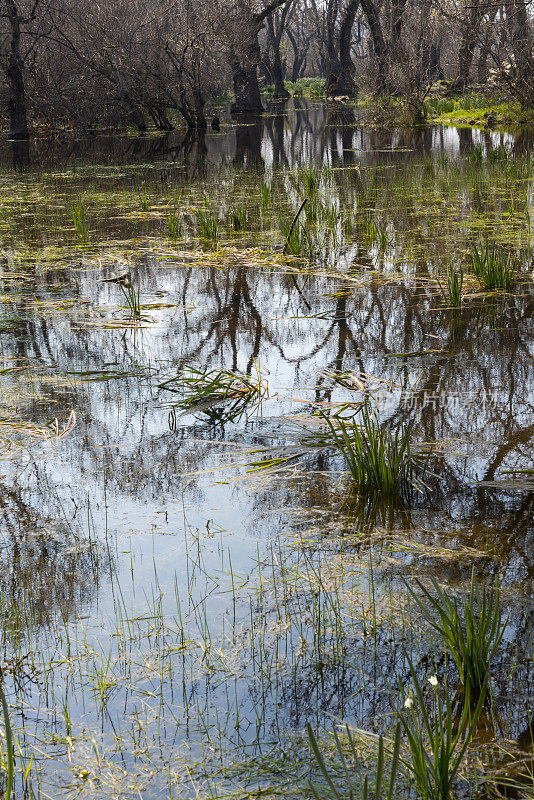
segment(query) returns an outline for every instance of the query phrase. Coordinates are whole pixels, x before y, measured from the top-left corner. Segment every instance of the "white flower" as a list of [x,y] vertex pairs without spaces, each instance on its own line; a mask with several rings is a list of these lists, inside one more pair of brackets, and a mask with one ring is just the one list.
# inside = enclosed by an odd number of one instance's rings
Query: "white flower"
[[437,687],[438,683],[438,680],[436,675],[433,675],[428,679],[430,684],[434,687]]
[[411,709],[413,705],[414,700],[410,697],[407,697],[404,703],[404,707],[408,709]]

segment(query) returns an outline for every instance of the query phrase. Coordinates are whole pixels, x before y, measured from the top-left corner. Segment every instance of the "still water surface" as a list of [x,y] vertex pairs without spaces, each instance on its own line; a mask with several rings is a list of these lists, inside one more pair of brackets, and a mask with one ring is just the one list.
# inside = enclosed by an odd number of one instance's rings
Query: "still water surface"
[[[206,780],[236,785],[274,780],[261,759],[291,752],[299,772],[299,741],[306,722],[329,726],[332,714],[378,732],[387,722],[392,687],[406,672],[399,652],[410,625],[402,577],[433,575],[456,591],[475,569],[480,581],[500,585],[510,615],[494,687],[503,707],[495,737],[517,738],[528,725],[533,703],[531,630],[533,562],[533,248],[532,138],[442,127],[391,133],[360,128],[355,117],[327,116],[321,106],[301,103],[287,113],[194,141],[181,136],[32,141],[29,168],[14,173],[6,151],[1,177],[2,303],[0,307],[2,424],[0,579],[2,587],[2,645],[14,726],[26,758],[39,773],[33,784],[49,796],[161,796],[208,793]],[[333,382],[334,371],[368,375],[381,420],[414,423],[413,439],[433,445],[427,487],[404,503],[357,498],[349,487],[342,460],[331,451],[302,446],[303,431],[317,430],[316,410],[364,397]],[[207,407],[182,416],[164,383],[188,364],[261,376],[269,390],[260,406],[234,419]],[[459,312],[446,307],[435,280],[447,265],[465,263],[471,242],[484,235],[513,251],[519,277],[512,294],[485,296],[474,288]],[[338,220],[327,234],[318,225],[310,260],[284,259],[280,218],[291,219],[311,184],[298,170],[319,167],[317,196]],[[208,202],[222,226],[233,203],[247,206],[250,231],[222,234],[217,245],[200,240],[194,213]],[[105,280],[130,269],[143,306],[140,323],[130,318],[119,285]],[[69,210],[82,197],[90,229],[87,243],[77,241]],[[172,242],[165,232],[169,208],[183,213],[183,236]],[[256,470],[258,460],[294,455],[277,469]],[[514,698],[500,675],[513,664]],[[248,765],[236,776],[226,771],[233,761]],[[259,184],[268,185],[271,197],[261,206]]]

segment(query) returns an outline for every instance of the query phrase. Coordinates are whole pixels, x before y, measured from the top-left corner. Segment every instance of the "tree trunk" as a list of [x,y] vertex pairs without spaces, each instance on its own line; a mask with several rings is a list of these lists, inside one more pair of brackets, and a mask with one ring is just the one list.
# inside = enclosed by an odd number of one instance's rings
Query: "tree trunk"
[[21,52],[21,20],[15,0],[6,0],[7,16],[10,28],[10,46],[6,73],[9,87],[8,107],[10,120],[10,128],[9,137],[15,139],[28,139],[29,135],[22,59]]
[[522,106],[528,107],[534,103],[534,44],[532,31],[526,8],[526,3],[522,0],[512,0],[506,6],[506,14],[514,60],[514,68],[512,78],[514,92],[520,101]]
[[379,12],[378,8],[374,5],[373,0],[361,0],[361,4],[371,36],[376,70],[376,93],[381,94],[386,91],[388,84],[388,57],[387,48],[380,21]]
[[239,53],[234,46],[232,53],[232,72],[235,100],[231,107],[231,114],[258,114],[264,111],[259,87],[257,70],[261,55],[258,39],[259,32],[267,18],[278,8],[288,2],[288,0],[273,0],[262,11],[254,14],[244,4],[239,4],[239,9],[235,22],[240,40]]
[[326,12],[326,47],[327,45],[326,59],[327,84],[333,80],[337,80],[339,73],[339,62],[336,44],[335,28],[339,10],[339,0],[328,0]]
[[478,43],[481,24],[483,13],[479,0],[471,0],[470,8],[468,18],[464,20],[464,26],[461,44],[458,56],[458,76],[454,82],[453,86],[456,91],[464,91],[469,83],[471,67],[474,59],[474,53]]
[[231,107],[231,114],[251,114],[262,113],[264,109],[261,99],[257,71],[257,62],[252,66],[243,66],[237,59],[233,64],[233,83],[235,100]]
[[284,82],[284,72],[280,52],[280,46],[281,38],[285,21],[285,13],[290,6],[286,6],[279,22],[279,29],[276,33],[272,14],[267,18],[268,34],[273,53],[272,70],[272,75],[275,89],[273,99],[280,100],[286,100],[290,98],[290,93],[286,90]]
[[337,82],[334,87],[336,95],[341,96],[347,96],[352,99],[357,96],[357,89],[354,78],[354,64],[351,57],[352,37],[352,32],[355,20],[356,14],[360,4],[360,0],[349,0],[342,19],[339,37],[339,58],[340,70]]
[[404,18],[404,13],[406,5],[406,0],[393,0],[391,12],[391,38],[393,59],[398,63],[404,63],[406,59],[406,54],[402,39],[402,30]]
[[287,30],[287,34],[293,49],[294,57],[293,55],[292,76],[292,82],[296,82],[303,74],[306,65],[309,46],[309,42],[307,43],[302,52],[300,52],[298,43],[296,37],[289,27]]
[[477,65],[477,82],[480,84],[486,84],[489,76],[489,71],[488,60],[492,44],[493,25],[497,12],[497,6],[489,9],[489,18],[487,28],[484,35],[484,39],[481,47]]

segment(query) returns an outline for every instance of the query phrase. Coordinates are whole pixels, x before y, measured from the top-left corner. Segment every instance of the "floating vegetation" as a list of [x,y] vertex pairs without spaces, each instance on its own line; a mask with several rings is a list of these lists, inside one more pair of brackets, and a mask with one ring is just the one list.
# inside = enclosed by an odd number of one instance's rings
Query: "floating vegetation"
[[361,409],[361,424],[358,424],[355,417],[348,421],[337,415],[333,422],[327,414],[322,415],[329,428],[329,434],[324,440],[325,446],[329,437],[332,445],[341,452],[349,469],[353,481],[361,491],[374,490],[387,495],[400,494],[409,487],[419,486],[415,473],[423,459],[414,455],[411,449],[412,425],[401,425],[393,432],[387,425],[380,425],[368,402],[363,402]]
[[180,374],[161,383],[160,387],[182,396],[175,406],[183,412],[192,411],[200,411],[209,412],[221,404],[229,403],[230,407],[226,410],[225,415],[237,418],[247,410],[251,411],[259,406],[267,393],[267,384],[261,377],[259,364],[255,365],[256,374],[252,376],[246,375],[228,370],[213,370],[198,368],[191,365],[184,366]]
[[474,242],[471,247],[471,262],[473,271],[476,276],[484,288],[489,291],[499,289],[508,291],[511,287],[514,277],[514,271],[511,256],[505,252],[495,244],[484,243],[479,246]]

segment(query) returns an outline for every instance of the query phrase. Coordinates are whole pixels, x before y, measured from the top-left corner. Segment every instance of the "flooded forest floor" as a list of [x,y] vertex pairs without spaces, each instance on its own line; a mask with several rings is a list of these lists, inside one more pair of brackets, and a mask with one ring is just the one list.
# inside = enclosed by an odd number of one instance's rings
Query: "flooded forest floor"
[[13,769],[16,798],[346,798],[366,795],[445,798],[484,796],[532,794],[534,690],[533,636],[534,434],[534,163],[532,131],[510,134],[440,126],[393,132],[364,129],[355,116],[296,99],[288,111],[196,140],[179,135],[32,141],[30,152],[2,152],[0,207],[0,658],[6,703],[0,729],[0,792]]

